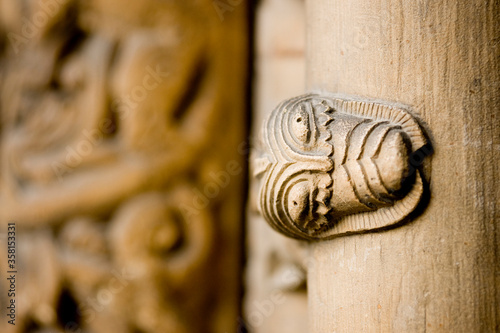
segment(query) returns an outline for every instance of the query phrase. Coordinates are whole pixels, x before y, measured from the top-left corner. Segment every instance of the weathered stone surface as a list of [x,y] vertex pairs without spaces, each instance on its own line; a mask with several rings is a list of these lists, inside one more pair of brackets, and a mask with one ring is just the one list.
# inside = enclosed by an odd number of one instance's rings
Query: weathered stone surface
[[[421,194],[422,205],[416,207],[413,218],[398,227],[310,243],[307,257],[309,310],[309,332],[498,332],[500,313],[498,229],[500,199],[499,168],[500,151],[498,113],[500,100],[498,30],[500,9],[498,1],[443,2],[378,0],[374,1],[325,1],[307,1],[307,85],[303,90],[280,97],[296,96],[308,91],[386,101],[390,105],[401,103],[410,107],[429,131],[434,154],[426,159],[419,172],[430,191]],[[394,157],[377,162],[381,169],[380,178],[387,187],[395,189],[404,184],[405,159],[394,153],[395,149],[403,156],[412,150],[401,150],[405,137],[395,133],[380,150]],[[290,84],[288,76],[275,75],[277,90]],[[251,207],[254,214],[258,203],[258,191],[254,181]],[[292,225],[291,229],[281,228],[282,232],[305,238],[301,230]],[[255,163],[256,174],[266,175],[266,160]],[[362,213],[351,203],[343,208],[354,217]],[[264,240],[269,229],[261,228],[259,236]],[[283,328],[288,323],[273,321],[274,327]],[[299,127],[297,139],[308,138]],[[259,112],[257,126],[261,126],[264,112]],[[263,256],[264,246],[256,253]],[[275,126],[283,132],[287,126]],[[304,187],[295,192],[300,195]]]
[[500,233],[500,188],[499,184],[500,132],[498,113],[500,106],[500,71],[498,33],[500,6],[499,1],[416,1],[370,0],[342,1],[307,1],[308,42],[307,91],[322,91],[380,99],[409,105],[428,127],[434,151],[423,171],[429,181],[430,195],[426,209],[413,221],[387,231],[354,235],[311,244],[311,259],[315,264],[309,269],[308,282],[310,333],[340,332],[498,332],[500,315],[499,245]]

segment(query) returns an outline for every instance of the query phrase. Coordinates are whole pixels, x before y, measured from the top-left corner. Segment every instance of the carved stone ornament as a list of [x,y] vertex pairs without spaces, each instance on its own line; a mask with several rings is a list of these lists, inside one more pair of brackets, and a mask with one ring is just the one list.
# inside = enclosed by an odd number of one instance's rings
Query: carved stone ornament
[[[168,1],[148,0],[127,2],[112,0],[0,0],[0,259],[0,305],[5,311],[12,300],[17,304],[15,318],[1,316],[0,333],[81,333],[234,332],[238,326],[240,282],[240,243],[244,156],[236,147],[245,140],[245,108],[247,24],[246,1],[221,19],[211,1]],[[15,223],[19,237],[16,246],[20,280],[14,300],[9,294],[10,285],[3,274],[8,271],[7,223]]]
[[362,232],[386,227],[402,221],[416,208],[423,194],[423,181],[414,156],[419,155],[420,160],[428,142],[417,120],[407,111],[400,107],[372,102],[351,100],[331,95],[307,94],[284,101],[272,112],[263,129],[264,150],[254,166],[255,174],[262,178],[259,203],[261,213],[273,228],[290,237],[309,240],[328,239],[345,234]]

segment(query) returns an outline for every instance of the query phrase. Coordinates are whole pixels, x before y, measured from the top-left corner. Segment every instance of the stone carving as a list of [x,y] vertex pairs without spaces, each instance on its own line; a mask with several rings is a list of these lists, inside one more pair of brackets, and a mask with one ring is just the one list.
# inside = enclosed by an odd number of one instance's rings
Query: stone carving
[[[1,129],[0,153],[0,232],[4,235],[7,222],[15,222],[21,236],[17,245],[23,266],[18,271],[24,283],[16,297],[19,304],[16,326],[0,322],[0,332],[131,332],[222,332],[235,330],[238,316],[240,227],[242,200],[243,157],[236,148],[244,139],[245,53],[245,5],[241,6],[221,22],[210,1],[145,1],[125,4],[114,0],[78,1],[45,0],[26,1],[0,0],[0,86]],[[5,239],[0,237],[0,269],[6,271]],[[5,281],[0,281],[0,306],[6,304]],[[207,184],[216,186],[217,194],[204,195]],[[229,168],[238,172],[215,177]]]
[[416,119],[402,107],[342,98],[332,95],[307,94],[284,101],[271,114],[263,129],[264,152],[255,162],[255,172],[262,180],[259,202],[261,213],[273,228],[290,237],[310,240],[327,239],[345,234],[378,229],[392,225],[405,219],[417,206],[423,193],[423,181],[416,156],[422,157],[428,147],[426,138]]

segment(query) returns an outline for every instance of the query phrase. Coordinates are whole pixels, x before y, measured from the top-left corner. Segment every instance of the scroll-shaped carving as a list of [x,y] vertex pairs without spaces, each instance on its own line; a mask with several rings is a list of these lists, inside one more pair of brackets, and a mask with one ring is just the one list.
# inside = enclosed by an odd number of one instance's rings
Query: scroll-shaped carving
[[345,234],[379,229],[403,221],[417,206],[423,193],[423,182],[421,174],[413,161],[414,154],[427,145],[427,140],[417,120],[403,108],[372,102],[349,100],[332,95],[307,94],[284,101],[271,114],[264,128],[263,135],[265,151],[257,161],[254,172],[262,178],[259,202],[261,213],[273,228],[290,237],[309,240],[328,239]]

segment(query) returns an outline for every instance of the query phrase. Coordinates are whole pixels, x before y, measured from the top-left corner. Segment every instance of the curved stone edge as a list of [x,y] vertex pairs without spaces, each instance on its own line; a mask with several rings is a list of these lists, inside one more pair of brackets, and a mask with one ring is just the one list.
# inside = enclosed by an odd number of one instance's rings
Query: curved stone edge
[[402,199],[396,202],[393,206],[381,208],[375,211],[355,214],[344,217],[335,222],[331,228],[324,232],[311,237],[310,240],[326,240],[341,236],[343,235],[373,231],[394,225],[402,221],[410,215],[415,210],[419,203],[424,190],[422,178],[420,171],[416,170],[415,182],[410,192]]

